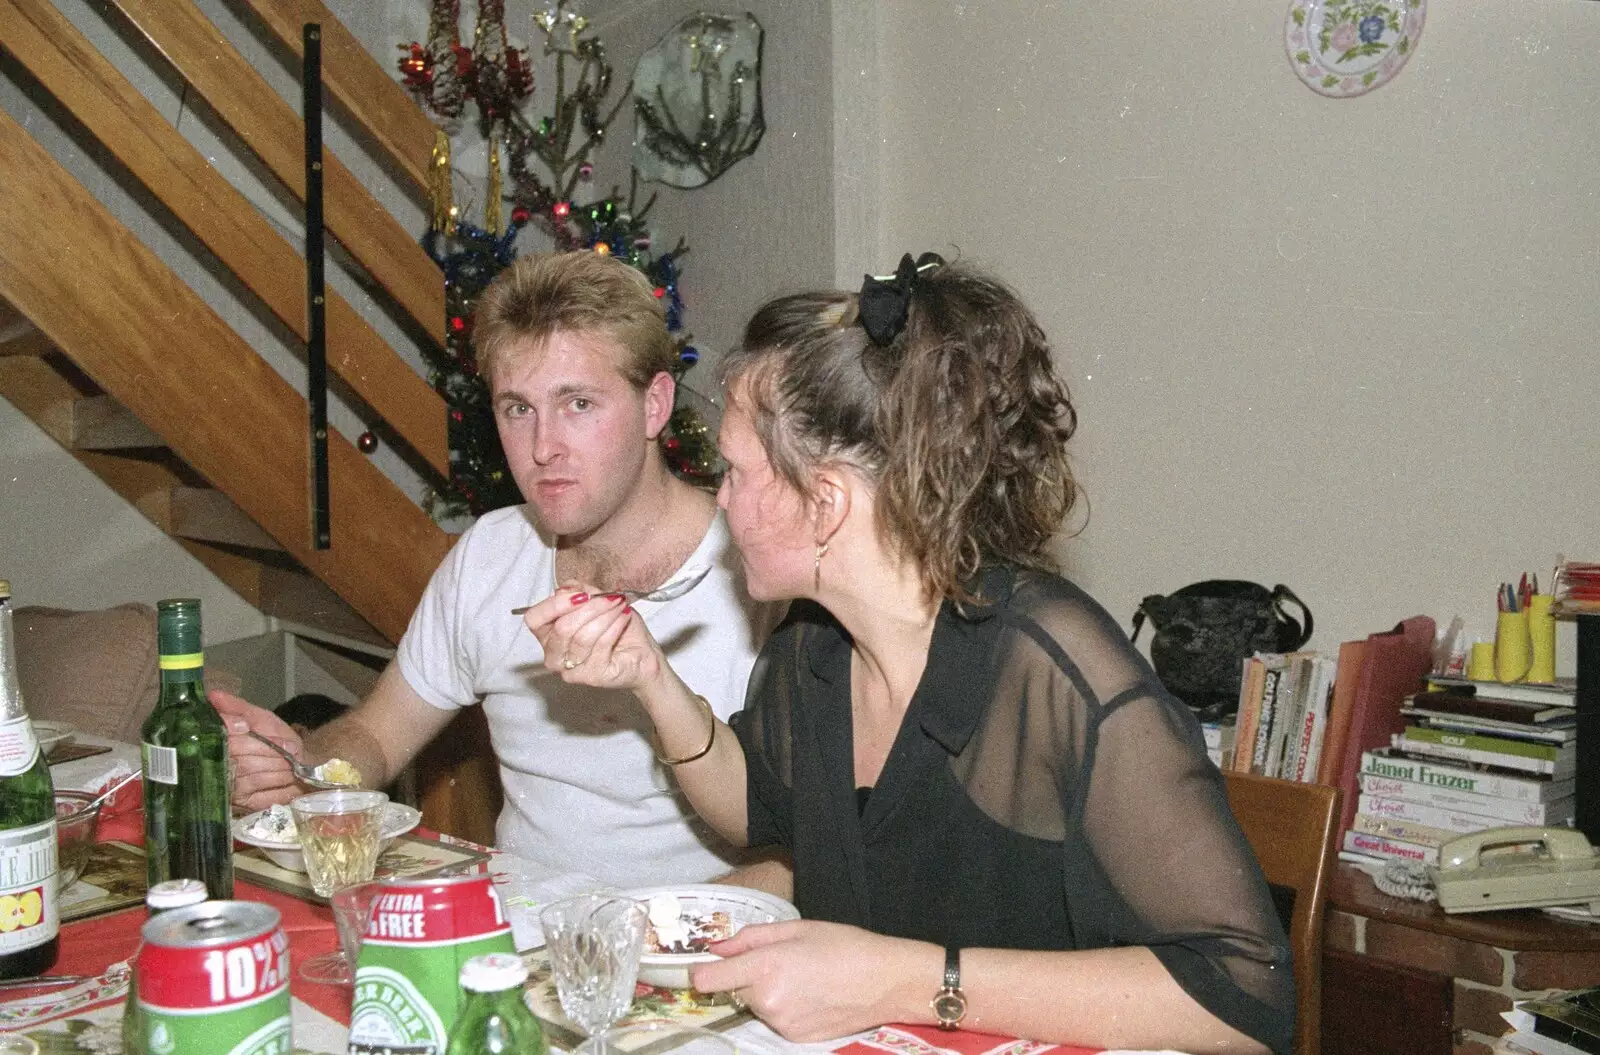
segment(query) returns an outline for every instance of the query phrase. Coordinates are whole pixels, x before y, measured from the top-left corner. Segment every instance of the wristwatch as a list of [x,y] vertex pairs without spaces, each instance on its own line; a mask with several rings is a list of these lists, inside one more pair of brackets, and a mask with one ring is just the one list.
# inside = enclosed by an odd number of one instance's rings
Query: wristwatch
[[967,999],[960,986],[960,951],[957,946],[946,946],[946,956],[942,987],[930,1002],[937,1019],[938,1028],[945,1030],[957,1030],[967,1011]]

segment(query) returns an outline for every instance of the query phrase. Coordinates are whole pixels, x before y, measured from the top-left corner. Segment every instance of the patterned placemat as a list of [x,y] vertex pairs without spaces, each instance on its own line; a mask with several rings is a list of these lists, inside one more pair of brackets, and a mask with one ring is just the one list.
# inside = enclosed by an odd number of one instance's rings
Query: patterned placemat
[[98,842],[91,847],[87,864],[78,881],[64,891],[58,909],[61,922],[66,923],[142,904],[147,886],[145,854],[142,848],[119,841]]
[[[424,878],[469,869],[490,858],[490,854],[455,842],[448,843],[431,836],[412,832],[400,836],[380,855],[375,873],[377,879],[400,878]],[[326,905],[329,901],[315,893],[305,872],[284,868],[271,861],[264,850],[256,847],[238,847],[234,857],[236,875],[253,884],[294,896],[315,904]]]
[[[752,1019],[750,1012],[733,1006],[723,995],[650,986],[642,983],[636,986],[634,1004],[616,1026],[667,1023],[722,1032]],[[522,956],[529,969],[527,1000],[541,1022],[552,1045],[571,1052],[587,1035],[563,1013],[547,951],[540,948],[524,952]],[[646,1035],[636,1039],[637,1046],[627,1049],[637,1055],[656,1055],[682,1042],[671,1038],[653,1041]]]

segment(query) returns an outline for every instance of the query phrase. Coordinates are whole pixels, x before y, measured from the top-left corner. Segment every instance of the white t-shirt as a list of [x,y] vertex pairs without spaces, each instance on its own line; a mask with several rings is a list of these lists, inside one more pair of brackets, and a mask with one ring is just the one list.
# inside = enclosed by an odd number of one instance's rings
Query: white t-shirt
[[[416,693],[436,708],[453,709],[483,703],[506,799],[495,833],[498,846],[557,872],[582,872],[621,887],[705,881],[738,864],[737,852],[697,817],[651,749],[649,718],[631,693],[568,684],[543,666],[543,648],[511,609],[540,601],[555,590],[555,551],[538,533],[526,506],[489,512],[468,529],[435,572],[397,650],[398,670]],[[775,607],[751,601],[721,512],[685,566],[712,565],[713,571],[693,591],[672,602],[634,604],[675,670],[724,719],[742,706],[751,665],[779,615]]]

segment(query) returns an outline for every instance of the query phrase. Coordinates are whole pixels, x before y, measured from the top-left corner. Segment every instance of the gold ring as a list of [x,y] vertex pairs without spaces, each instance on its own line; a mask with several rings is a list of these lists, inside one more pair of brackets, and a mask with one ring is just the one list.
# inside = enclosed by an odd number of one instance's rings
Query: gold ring
[[730,1004],[737,1009],[742,1011],[747,1009],[747,1005],[745,1000],[741,994],[741,989],[737,988],[727,992]]
[[574,669],[581,664],[578,661],[568,657],[563,659],[562,664],[563,669],[569,671]]

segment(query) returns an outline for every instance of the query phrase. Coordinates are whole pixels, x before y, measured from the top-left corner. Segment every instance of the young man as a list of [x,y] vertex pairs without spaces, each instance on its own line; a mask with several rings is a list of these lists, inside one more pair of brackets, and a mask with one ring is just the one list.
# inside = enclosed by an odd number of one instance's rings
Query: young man
[[527,504],[484,515],[462,536],[432,578],[391,663],[367,698],[349,714],[302,738],[269,713],[221,692],[212,697],[229,724],[238,805],[256,809],[303,794],[282,758],[245,734],[262,731],[310,762],[338,756],[356,764],[367,787],[384,787],[466,705],[484,706],[506,796],[497,825],[497,845],[557,872],[579,871],[620,886],[705,881],[736,864],[733,850],[697,819],[652,751],[648,719],[630,694],[571,685],[545,671],[541,646],[511,609],[533,604],[567,583],[585,584],[597,596],[627,589],[650,589],[702,565],[712,571],[692,592],[672,602],[635,602],[635,609],[689,680],[722,718],[741,707],[751,665],[778,613],[749,601],[715,498],[673,477],[656,442],[669,420],[676,390],[670,370],[676,351],[645,276],[613,258],[583,252],[525,257],[495,280],[480,299],[474,337],[510,469]]

